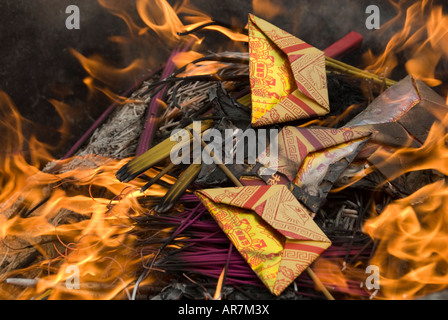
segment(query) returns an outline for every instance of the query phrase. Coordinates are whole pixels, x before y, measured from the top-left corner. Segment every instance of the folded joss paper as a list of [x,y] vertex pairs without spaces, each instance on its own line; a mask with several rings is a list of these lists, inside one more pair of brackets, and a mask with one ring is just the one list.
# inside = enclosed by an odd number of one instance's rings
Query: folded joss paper
[[[448,112],[445,99],[443,98],[421,80],[414,79],[409,75],[396,84],[386,90],[379,96],[363,111],[345,125],[350,126],[371,125],[373,129],[380,124],[395,123],[403,127],[415,139],[421,143],[424,143],[433,123],[442,121],[445,116]],[[383,127],[380,131],[384,131]]]
[[[278,171],[286,175],[291,181],[300,182],[299,170],[307,157],[311,157],[314,159],[327,159],[331,161],[338,157],[337,154],[344,148],[352,149],[350,146],[354,144],[358,144],[368,138],[371,133],[371,129],[362,127],[350,128],[338,128],[340,129],[319,127],[311,128],[302,128],[290,126],[286,126],[280,132],[278,138]],[[324,162],[307,161],[305,171],[322,166]],[[323,157],[313,157],[313,153],[320,151]]]
[[322,205],[326,197],[341,174],[351,163],[362,149],[369,138],[360,138],[345,142],[329,148],[311,153],[304,159],[300,168],[293,182],[305,192],[309,195],[321,198],[318,204]]
[[[334,183],[340,175],[350,164],[370,138],[372,131],[370,127],[364,126],[349,128],[338,128],[315,127],[303,128],[286,125],[278,134],[278,154],[277,161],[267,164],[266,157],[267,150],[259,155],[257,161],[265,165],[259,171],[268,169],[272,174],[261,177],[267,185],[288,184],[295,197],[312,212],[317,212],[324,202]],[[256,183],[244,180],[244,184],[249,185]]]
[[[443,122],[448,112],[448,107],[444,98],[438,94],[422,81],[408,76],[386,90],[379,96],[363,111],[346,124],[346,126],[359,126],[368,127],[378,132],[372,135],[372,141],[366,145],[362,152],[368,163],[373,166],[386,177],[395,177],[398,171],[402,173],[406,164],[398,160],[393,162],[388,159],[395,148],[409,147],[418,148],[424,144],[434,123]],[[382,149],[389,150],[383,153]]]
[[327,114],[329,110],[329,102],[326,77],[325,60],[325,54],[307,43],[278,28],[264,20],[249,14],[249,39],[250,71],[252,110],[252,123],[254,127],[296,120]]
[[324,251],[331,245],[330,241],[313,220],[308,211],[293,195],[285,185],[261,186],[253,186],[222,188],[200,190],[195,193],[260,279],[273,294],[278,295],[287,287]]

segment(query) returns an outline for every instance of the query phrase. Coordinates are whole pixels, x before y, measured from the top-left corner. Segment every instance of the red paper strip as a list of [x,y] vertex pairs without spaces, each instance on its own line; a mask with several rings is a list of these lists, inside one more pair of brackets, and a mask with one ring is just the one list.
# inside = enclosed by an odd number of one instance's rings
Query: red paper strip
[[360,47],[363,40],[363,36],[356,32],[352,31],[351,32],[325,49],[323,50],[326,56],[332,58],[339,58],[351,52]]

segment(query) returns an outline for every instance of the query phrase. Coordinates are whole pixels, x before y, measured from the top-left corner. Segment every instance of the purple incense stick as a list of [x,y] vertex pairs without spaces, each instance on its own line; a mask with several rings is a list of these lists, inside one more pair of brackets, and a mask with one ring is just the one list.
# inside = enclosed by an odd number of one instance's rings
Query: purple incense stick
[[[147,151],[151,146],[155,131],[156,131],[158,122],[158,115],[160,111],[159,101],[158,100],[162,98],[166,89],[164,88],[156,94],[151,100],[147,113],[146,122],[141,136],[139,142],[136,153],[136,157],[140,155]],[[174,49],[167,62],[162,74],[161,79],[165,79],[171,75],[176,69],[173,59],[179,53],[187,51],[191,47],[192,41],[182,47]]]
[[[120,103],[115,102],[110,105],[96,121],[92,125],[83,135],[72,147],[60,160],[64,160],[74,155],[81,146],[92,134],[105,120]],[[137,82],[123,93],[124,97],[129,95],[143,84],[143,82],[149,79],[159,72],[163,67],[163,65],[153,71]]]
[[[160,110],[159,101],[162,97],[166,89],[164,88],[156,94],[151,100],[147,111],[146,120],[144,128],[140,138],[136,153],[136,157],[142,154],[148,150],[152,142],[153,136],[156,129],[158,115]],[[162,73],[161,80],[166,78],[175,71],[175,65],[171,59],[181,51],[179,49],[175,49],[170,56]]]

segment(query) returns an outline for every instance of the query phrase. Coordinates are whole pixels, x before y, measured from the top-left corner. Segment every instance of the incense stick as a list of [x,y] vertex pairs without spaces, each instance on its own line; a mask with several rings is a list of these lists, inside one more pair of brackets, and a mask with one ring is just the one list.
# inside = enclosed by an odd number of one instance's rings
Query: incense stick
[[[204,141],[193,132],[192,131],[193,139],[200,140],[201,144],[206,152],[212,157],[215,163],[237,187],[242,187],[244,186],[233,174],[220,160],[220,159],[216,157],[214,153]],[[319,290],[321,290],[328,300],[335,300],[334,298],[328,290],[323,284],[314,272],[313,272],[309,266],[306,270],[312,279],[315,283]]]
[[366,79],[372,80],[379,83],[385,83],[387,87],[389,87],[397,83],[396,81],[383,77],[377,75],[364,70],[359,69],[350,65],[334,59],[329,57],[325,57],[326,66],[339,72],[347,74]]
[[316,285],[321,292],[322,290],[322,292],[328,300],[335,300],[334,298],[328,290],[310,267],[309,266],[306,270],[308,274]]
[[[159,102],[158,100],[163,96],[164,88],[156,94],[151,100],[149,107],[148,107],[145,125],[139,141],[136,153],[136,157],[140,155],[147,151],[152,143],[153,135],[156,129],[157,117],[160,111]],[[172,58],[176,55],[183,50],[175,49],[172,53],[167,62],[162,74],[162,79],[167,77],[175,70],[175,66],[173,62],[172,63]]]
[[[81,146],[92,134],[105,120],[115,109],[119,104],[115,102],[110,105],[96,121],[92,125],[83,135],[72,147],[61,159],[62,160],[66,159],[74,155],[75,153]],[[147,75],[124,92],[123,95],[126,96],[130,94],[142,85],[146,81],[151,78],[155,75],[162,70],[163,66],[161,66],[153,71]]]

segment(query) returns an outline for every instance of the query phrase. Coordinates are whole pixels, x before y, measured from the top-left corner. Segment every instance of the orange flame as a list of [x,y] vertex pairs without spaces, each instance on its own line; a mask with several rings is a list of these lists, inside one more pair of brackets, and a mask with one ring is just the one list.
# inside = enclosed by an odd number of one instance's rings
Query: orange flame
[[88,58],[83,55],[74,49],[70,49],[70,51],[81,64],[85,70],[90,76],[92,78],[100,81],[110,87],[119,87],[119,85],[139,78],[138,75],[147,67],[147,63],[142,59],[136,59],[129,65],[127,67],[121,68],[112,67],[100,57],[97,55]]
[[[10,98],[6,93],[0,91],[0,142],[2,155],[0,158],[0,186],[2,191],[0,194],[0,203],[9,199],[16,197],[15,193],[17,189],[26,185],[26,179],[37,172],[40,165],[51,159],[49,151],[50,147],[37,141],[33,136],[27,140],[22,133],[22,126],[28,121],[20,115]],[[27,152],[27,158],[23,151],[27,149],[33,152]]]
[[[138,198],[143,195],[138,190],[144,185],[143,180],[127,184],[117,181],[114,174],[127,160],[120,161],[99,157],[74,158],[59,162],[59,173],[51,173],[51,169],[40,171],[42,164],[52,160],[49,152],[51,148],[40,142],[35,138],[27,139],[21,132],[25,119],[21,116],[8,96],[0,91],[1,137],[3,155],[0,159],[0,182],[2,191],[0,195],[0,299],[24,299],[39,298],[42,294],[51,299],[111,299],[124,295],[135,280],[135,270],[141,267],[142,259],[149,257],[133,250],[132,217],[143,214],[144,210],[138,202]],[[6,283],[5,279],[23,277],[31,280],[37,278],[36,283],[30,288],[24,288]],[[70,288],[67,283],[71,281],[69,270],[78,270],[80,288]],[[162,195],[167,191],[163,188],[154,186],[146,191],[153,196]],[[29,266],[19,268],[14,263],[24,263],[25,257],[34,257]],[[51,102],[62,113],[67,106],[57,101]]]
[[[389,299],[409,299],[448,288],[447,263],[448,248],[446,242],[448,238],[447,227],[448,222],[447,215],[448,187],[443,179],[437,182],[424,186],[413,194],[390,204],[381,214],[367,221],[364,226],[364,231],[380,242],[370,263],[379,267],[381,271],[381,297]],[[382,157],[386,159],[382,165],[393,165],[399,163],[402,169],[395,176],[387,177],[391,180],[406,172],[431,169],[436,170],[445,175],[448,173],[447,159],[448,155],[448,149],[446,143],[448,136],[446,128],[447,116],[442,122],[434,124],[423,146],[417,149],[411,148],[403,148],[389,154],[383,151]]]
[[[208,23],[213,22],[211,18],[193,7],[188,1],[184,1],[181,6],[174,8],[165,0],[157,0],[153,1],[143,0],[137,0],[137,9],[141,18],[149,28],[155,32],[160,38],[171,43],[178,43],[181,39],[180,33],[190,31],[201,25]],[[219,31],[234,41],[238,41],[247,42],[249,38],[245,35],[231,30],[225,27],[217,25],[207,25],[204,29]],[[185,20],[192,23],[188,25],[184,25],[178,15],[185,15]],[[190,39],[193,38],[198,44],[202,41],[196,36],[189,34]]]
[[[26,139],[22,133],[22,126],[26,119],[22,118],[7,95],[0,91],[0,124],[2,148],[5,154],[0,160],[0,181],[2,189],[0,196],[0,298],[11,299],[64,299],[68,298],[97,299],[111,299],[126,296],[135,283],[137,270],[141,270],[142,260],[151,259],[152,253],[142,253],[135,250],[132,218],[147,213],[137,200],[144,195],[138,191],[145,182],[138,179],[130,183],[120,183],[115,177],[115,173],[128,159],[120,161],[96,156],[68,159],[57,162],[57,170],[53,172],[50,166],[42,170],[43,165],[54,160],[50,154],[54,148],[41,143],[34,137]],[[120,36],[109,39],[120,45],[139,47],[147,38],[151,29],[160,39],[173,47],[193,40],[198,44],[202,41],[192,33],[181,37],[179,33],[191,31],[207,23],[206,29],[219,31],[235,41],[247,41],[247,36],[219,25],[213,25],[212,19],[194,8],[186,1],[180,6],[171,7],[165,0],[150,1],[136,0],[136,8],[146,26],[140,27],[120,1],[108,0],[99,0],[100,4],[113,14],[123,19],[129,28],[130,38]],[[122,68],[113,66],[97,55],[87,57],[73,49],[69,50],[81,64],[89,76],[83,80],[92,92],[100,91],[114,100],[124,100],[111,92],[138,78],[154,63],[149,52],[144,50],[136,52],[144,53]],[[56,100],[50,100],[63,119],[60,145],[64,144],[70,128],[63,116],[70,113],[70,107]],[[215,62],[204,62],[193,69],[187,68],[186,74],[216,73],[223,65]],[[176,57],[178,63],[185,64],[198,57],[199,53],[191,53]],[[70,270],[78,270],[79,288],[68,288],[68,282],[72,280]],[[165,188],[154,185],[145,192],[153,196],[160,196],[167,192]],[[8,279],[14,282],[16,277],[27,278],[29,287],[15,286],[4,281]],[[21,261],[28,257],[34,261]],[[20,267],[15,263],[22,263],[25,267]],[[179,15],[187,23],[181,22]],[[156,172],[148,172],[149,177]],[[149,277],[146,282],[153,281]]]
[[379,55],[375,55],[370,50],[363,56],[368,66],[365,68],[379,74],[383,74],[388,77],[399,63],[399,56],[404,55],[408,57],[405,67],[407,72],[415,78],[424,81],[431,86],[441,85],[441,81],[435,78],[435,72],[437,65],[442,58],[448,56],[448,16],[443,14],[442,6],[432,6],[432,1],[428,0],[422,0],[416,2],[407,8],[404,7],[404,1],[395,5],[399,11],[398,15],[393,19],[383,25],[379,31],[380,34],[384,33],[402,21],[403,16],[405,20],[403,28],[391,37],[383,53]]
[[205,56],[195,51],[189,51],[187,52],[180,52],[171,59],[178,69],[179,68],[187,66],[185,71],[178,76],[206,75],[218,73],[221,69],[227,66],[225,63],[214,61],[202,61],[198,63],[192,64],[188,64],[200,58]]
[[447,248],[448,235],[447,231],[448,188],[443,180],[424,187],[409,197],[396,201],[377,217],[369,221],[365,226],[365,231],[380,242],[375,255],[370,263],[380,267],[381,273],[381,294],[388,299],[409,299],[448,288],[447,260],[448,246]]
[[285,7],[282,5],[281,1],[271,0],[252,0],[252,5],[254,13],[257,16],[263,17],[269,20],[271,20],[276,17],[280,15],[285,13],[286,11]]

